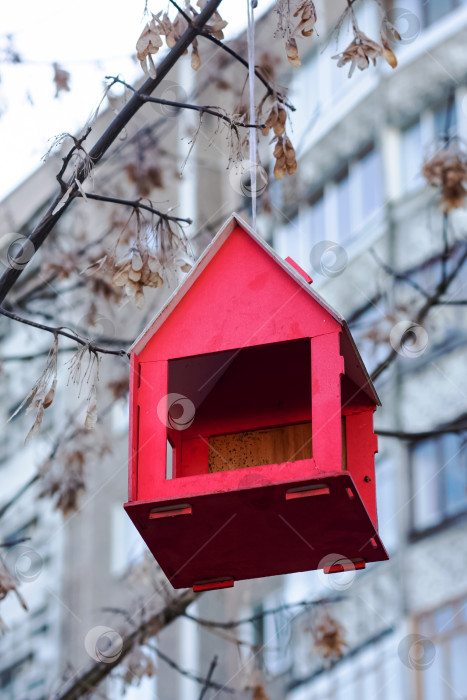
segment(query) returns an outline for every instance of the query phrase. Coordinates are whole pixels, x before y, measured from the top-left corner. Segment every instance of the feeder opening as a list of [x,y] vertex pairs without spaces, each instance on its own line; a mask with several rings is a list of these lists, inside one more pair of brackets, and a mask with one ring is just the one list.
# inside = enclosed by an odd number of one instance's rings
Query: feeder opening
[[[166,479],[309,459],[313,457],[311,410],[311,346],[309,337],[290,341],[236,349],[170,360],[168,364],[168,385],[167,456]],[[345,420],[342,417],[342,468],[346,469]]]

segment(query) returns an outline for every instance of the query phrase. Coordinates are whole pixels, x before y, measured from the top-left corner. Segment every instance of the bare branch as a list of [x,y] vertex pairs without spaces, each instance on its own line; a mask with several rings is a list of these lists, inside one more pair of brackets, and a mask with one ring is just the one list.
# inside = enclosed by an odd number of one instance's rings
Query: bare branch
[[217,683],[210,680],[212,674],[210,674],[205,678],[198,676],[185,669],[184,669],[168,656],[161,651],[158,647],[150,644],[146,644],[147,647],[155,652],[158,657],[183,676],[188,678],[202,685],[206,688],[211,688],[229,693],[235,693],[235,689],[231,688],[222,684]]
[[402,281],[406,282],[426,298],[430,298],[429,293],[420,286],[416,281],[412,280],[408,273],[398,273],[391,267],[381,259],[373,248],[370,248],[369,252],[375,260],[380,267],[388,274],[393,277],[397,281]]
[[179,224],[180,223],[193,224],[192,219],[173,216],[164,213],[146,204],[142,203],[141,199],[133,200],[127,200],[119,198],[103,195],[85,192],[86,193],[77,193],[77,196],[97,201],[119,204],[137,209],[143,209],[163,219],[172,221]]
[[[227,44],[213,36],[208,32],[202,29],[198,31],[198,35],[207,39],[226,52],[237,61],[241,63],[248,70],[248,62]],[[295,107],[286,100],[282,95],[278,94],[257,68],[255,68],[255,74],[256,76],[266,88],[268,95],[276,94],[278,100],[292,111],[295,111]],[[168,0],[178,11],[190,25],[192,21],[191,17],[185,13],[178,3],[174,0]]]
[[[91,131],[91,127],[88,127],[83,135],[79,139],[70,134],[65,134],[74,141],[74,145],[62,160],[62,166],[59,172],[56,176],[56,178],[59,183],[63,194],[67,189],[67,184],[63,181],[63,177],[70,162],[74,154],[78,151],[82,149],[82,145]],[[62,138],[66,135],[64,134]]]
[[228,629],[233,629],[241,625],[253,623],[267,616],[295,608],[310,608],[315,606],[338,602],[345,598],[342,596],[337,595],[332,597],[326,597],[315,600],[305,600],[294,603],[284,604],[272,609],[266,610],[247,618],[242,618],[237,620],[233,620],[225,622],[215,621],[197,617],[185,612],[184,616],[193,621],[205,627]]
[[467,432],[467,424],[463,425],[450,424],[442,428],[425,431],[415,432],[408,432],[396,430],[379,429],[375,428],[375,432],[378,436],[396,438],[401,440],[414,441],[428,439],[435,436],[447,434],[459,434]]
[[55,327],[44,325],[22,317],[0,306],[0,314],[18,322],[37,328],[56,335],[60,335],[68,338],[83,346],[88,346],[90,351],[98,353],[120,356],[121,357],[128,357],[128,353],[126,349],[114,350],[100,347],[92,343],[92,341],[84,339],[77,335],[67,331],[60,327]]
[[[202,116],[205,113],[209,114],[223,120],[233,128],[250,128],[265,129],[265,124],[251,124],[233,120],[226,115],[216,110],[210,106],[201,106],[153,97],[148,95],[139,94],[139,99],[145,102],[149,102],[177,108],[191,110],[200,112]],[[134,93],[138,92],[135,88],[119,78],[111,76],[106,76],[106,79],[111,79],[115,83],[120,83],[129,89]]]
[[[441,279],[436,288],[435,293],[428,298],[416,316],[414,322],[422,326],[432,307],[439,304],[442,297],[444,295],[464,264],[467,260],[467,245],[463,253],[460,257],[452,272],[448,275],[443,273]],[[398,352],[393,348],[384,360],[376,367],[371,376],[373,381],[397,358]]]
[[[204,697],[208,688],[211,684],[210,680],[217,664],[218,657],[215,655],[212,660],[210,665],[206,679],[202,689],[200,693],[199,700],[203,700]],[[224,690],[225,688],[223,687],[220,689]]]
[[142,623],[123,639],[122,649],[117,659],[109,663],[93,663],[89,668],[73,678],[68,687],[52,696],[50,700],[77,700],[87,694],[90,688],[94,688],[110,674],[132,650],[133,646],[144,634],[148,634],[152,637],[156,636],[176,619],[182,615],[190,604],[199,597],[200,593],[195,593],[191,590],[185,590],[178,596],[169,601],[165,608],[151,617],[148,621]]

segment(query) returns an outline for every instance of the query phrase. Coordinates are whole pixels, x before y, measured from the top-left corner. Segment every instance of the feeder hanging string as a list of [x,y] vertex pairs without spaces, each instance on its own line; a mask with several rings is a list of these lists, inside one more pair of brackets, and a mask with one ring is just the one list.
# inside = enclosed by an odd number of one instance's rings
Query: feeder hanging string
[[[257,0],[247,0],[247,5],[248,27],[247,31],[248,53],[249,86],[250,118],[250,123],[254,125],[255,117],[255,101],[254,97],[255,77],[255,43],[254,10],[257,6]],[[250,185],[251,189],[252,205],[252,226],[255,231],[256,228],[256,214],[257,202],[256,195],[257,157],[256,129],[250,126],[249,135]]]

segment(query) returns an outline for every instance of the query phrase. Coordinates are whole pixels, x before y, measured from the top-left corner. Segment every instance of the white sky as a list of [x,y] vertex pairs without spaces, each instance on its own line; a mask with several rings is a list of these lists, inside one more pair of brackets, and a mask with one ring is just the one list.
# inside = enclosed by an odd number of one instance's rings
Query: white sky
[[[65,0],[24,0],[20,3],[3,2],[0,12],[0,47],[5,46],[5,35],[14,34],[14,46],[25,62],[13,65],[0,63],[0,159],[0,200],[12,190],[40,164],[40,160],[49,147],[49,139],[62,132],[77,132],[97,105],[102,95],[105,75],[121,75],[129,83],[143,74],[140,67],[129,58],[135,53],[135,44],[143,25],[144,0],[82,0],[78,3]],[[246,26],[246,0],[223,0],[220,10],[222,15],[229,23],[227,37],[233,36]],[[57,62],[71,73],[71,93],[63,93],[55,100],[52,62]],[[149,0],[149,9],[154,12],[167,9],[168,3],[163,0]],[[272,4],[273,0],[259,0],[259,14]]]

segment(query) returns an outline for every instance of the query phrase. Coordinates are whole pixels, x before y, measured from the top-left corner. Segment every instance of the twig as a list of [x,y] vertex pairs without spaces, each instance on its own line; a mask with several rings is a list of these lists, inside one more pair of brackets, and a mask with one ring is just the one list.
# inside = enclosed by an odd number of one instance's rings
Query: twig
[[188,678],[200,684],[205,685],[207,682],[207,686],[220,691],[224,690],[226,692],[231,693],[235,693],[234,689],[215,682],[211,681],[209,676],[205,678],[199,676],[185,669],[180,666],[157,647],[150,644],[146,644],[147,647],[155,652],[158,657],[183,676]]
[[173,216],[164,213],[148,205],[142,203],[141,199],[133,200],[129,200],[103,195],[85,192],[76,194],[77,197],[85,197],[92,200],[119,204],[137,209],[142,209],[158,216],[163,219],[172,221],[176,223],[182,223],[191,224],[193,223],[192,219]]
[[[197,34],[207,39],[223,50],[248,69],[248,62],[227,44],[218,39],[205,30],[199,30]],[[268,95],[276,94],[278,100],[292,111],[295,111],[295,107],[284,98],[281,94],[274,90],[272,86],[264,77],[259,70],[255,67],[255,75],[267,89]],[[187,15],[175,0],[169,0],[169,1],[185,19],[190,25],[192,22],[191,16]]]
[[13,506],[19,499],[39,478],[39,474],[36,474],[28,480],[12,498],[3,505],[0,509],[0,520],[12,505]]
[[[442,296],[448,289],[451,283],[455,278],[462,267],[467,260],[467,246],[466,246],[455,267],[449,275],[443,276],[437,286],[434,294],[428,298],[416,316],[415,320],[415,324],[422,325],[432,307],[439,304]],[[395,360],[398,355],[397,350],[392,349],[385,359],[376,368],[370,377],[373,381]]]
[[[213,686],[210,680],[217,664],[218,657],[215,654],[212,660],[202,689],[199,696],[199,700],[203,700],[209,686]],[[223,685],[220,689],[224,690],[226,689]]]
[[91,131],[90,125],[86,130],[84,134],[79,138],[74,137],[72,134],[68,134],[69,138],[70,138],[74,141],[74,145],[69,151],[62,159],[62,165],[60,171],[57,173],[56,178],[60,185],[63,194],[67,189],[67,184],[63,181],[63,177],[70,162],[72,157],[76,151],[82,150],[82,145]]
[[[145,102],[155,103],[182,109],[186,109],[200,112],[202,114],[206,113],[221,119],[228,123],[231,127],[236,129],[241,128],[254,128],[261,129],[265,128],[265,124],[252,124],[235,121],[210,106],[198,106],[193,104],[180,102],[153,97],[149,95],[139,94],[139,99]],[[135,88],[118,77],[106,76],[106,79],[111,79],[115,83],[119,83],[130,89],[133,93],[137,92]]]
[[118,666],[121,662],[131,651],[134,645],[148,629],[154,637],[175,620],[182,615],[186,608],[198,598],[200,594],[195,593],[191,590],[185,590],[178,596],[170,600],[166,606],[147,621],[142,623],[123,640],[121,652],[115,660],[109,663],[94,663],[71,680],[67,688],[53,695],[50,700],[78,700],[89,693],[89,689],[93,688],[109,676],[112,670]]
[[448,228],[448,213],[444,211],[443,216],[443,224],[442,228],[443,246],[443,251],[441,259],[442,277],[442,281],[446,281],[447,269],[447,265],[449,258]]
[[38,323],[22,317],[1,307],[0,308],[0,314],[1,314],[11,319],[29,326],[37,328],[56,335],[60,335],[68,338],[83,346],[89,346],[90,351],[105,354],[114,355],[122,357],[128,357],[128,351],[123,349],[117,350],[112,350],[107,348],[103,348],[96,345],[91,341],[82,338],[77,335],[62,329],[64,327],[53,327]]
[[426,299],[430,298],[429,293],[425,290],[415,281],[410,278],[408,274],[395,272],[396,271],[381,259],[373,248],[370,248],[369,251],[379,266],[388,274],[392,276],[395,280],[400,281],[405,281],[417,291],[422,294]]
[[467,305],[467,301],[466,299],[456,300],[447,300],[439,299],[437,303],[438,305],[449,306],[463,305]]
[[394,430],[379,429],[375,428],[375,433],[383,437],[390,437],[410,441],[423,440],[435,436],[447,434],[460,434],[467,431],[467,425],[456,426],[455,423],[442,428],[418,432],[409,432]]
[[185,612],[184,616],[193,621],[205,627],[209,627],[227,629],[233,629],[241,625],[253,623],[267,616],[276,614],[283,611],[295,608],[309,608],[318,605],[323,605],[341,601],[345,597],[337,595],[337,596],[321,598],[313,601],[305,600],[294,603],[284,604],[272,609],[265,610],[248,618],[242,618],[225,622],[209,620],[197,617]]
[[9,541],[5,541],[1,543],[0,544],[0,548],[7,548],[12,547],[30,540],[32,539],[29,537],[23,537],[18,539]]

